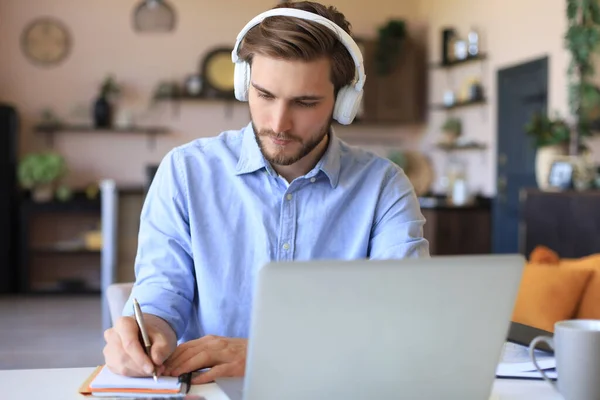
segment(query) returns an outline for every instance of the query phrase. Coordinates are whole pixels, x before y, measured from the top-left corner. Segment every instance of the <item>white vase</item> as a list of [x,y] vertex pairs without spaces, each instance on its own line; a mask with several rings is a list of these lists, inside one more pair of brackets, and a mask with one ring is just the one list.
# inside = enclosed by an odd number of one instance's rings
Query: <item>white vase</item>
[[35,187],[32,191],[32,197],[34,201],[39,203],[43,202],[47,202],[52,200],[54,194],[53,187],[50,183],[46,185],[40,185]]
[[536,181],[539,189],[544,190],[549,190],[550,186],[548,180],[549,175],[552,164],[557,157],[565,156],[569,153],[566,145],[552,145],[538,148],[536,154],[535,169],[536,177]]

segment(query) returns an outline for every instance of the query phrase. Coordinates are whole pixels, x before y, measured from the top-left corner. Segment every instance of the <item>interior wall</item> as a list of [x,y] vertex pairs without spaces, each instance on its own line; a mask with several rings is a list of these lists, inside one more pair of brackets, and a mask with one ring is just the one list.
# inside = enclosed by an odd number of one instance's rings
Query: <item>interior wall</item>
[[[454,27],[462,35],[466,35],[472,27],[479,31],[482,51],[488,53],[488,59],[482,63],[472,63],[453,69],[449,74],[442,70],[430,70],[429,96],[432,102],[441,103],[444,90],[458,87],[463,79],[480,75],[489,101],[486,105],[456,110],[454,115],[463,117],[464,136],[485,142],[488,146],[487,151],[467,153],[462,155],[468,164],[468,172],[472,188],[488,195],[495,195],[496,179],[497,74],[498,70],[541,57],[549,56],[549,113],[559,112],[566,117],[568,110],[567,85],[567,69],[569,61],[569,52],[565,49],[563,37],[567,27],[565,0],[420,0],[417,12],[419,19],[427,21],[429,28],[429,56],[432,61],[441,61],[441,31],[446,27]],[[427,130],[421,145],[429,149],[440,137],[440,128],[446,117],[445,112],[431,111],[428,116]],[[447,158],[443,152],[431,150],[431,156],[438,173],[435,190],[442,190],[442,176]],[[592,145],[596,159],[600,157],[600,140],[593,140]]]
[[[213,136],[226,129],[237,129],[247,124],[249,117],[246,103],[234,103],[230,113],[223,102],[204,102],[182,103],[177,113],[168,103],[150,104],[150,96],[160,80],[182,80],[189,74],[199,71],[202,56],[215,46],[233,46],[236,34],[250,18],[278,3],[272,0],[218,1],[179,0],[170,2],[176,7],[178,24],[175,32],[167,34],[139,34],[132,31],[131,14],[139,0],[0,0],[0,101],[7,101],[16,105],[22,118],[21,153],[44,148],[47,144],[45,137],[32,132],[32,126],[38,121],[43,109],[50,108],[60,117],[68,122],[85,123],[90,121],[92,104],[102,80],[109,73],[113,73],[125,89],[119,107],[133,112],[135,122],[140,124],[165,126],[173,130],[170,135],[158,138],[155,149],[148,147],[146,137],[138,134],[84,133],[60,133],[55,136],[54,149],[65,155],[71,171],[66,183],[79,186],[105,178],[115,179],[119,185],[141,184],[145,181],[145,165],[159,162],[169,149],[199,137]],[[52,16],[60,19],[69,27],[74,43],[71,54],[60,66],[49,68],[36,67],[26,60],[19,45],[20,36],[25,26],[39,16]],[[369,5],[351,0],[330,1],[352,22],[354,34],[370,36],[376,34],[378,26],[392,17],[413,19],[417,11],[417,1],[372,0]],[[380,138],[413,140],[422,131],[422,127],[338,127],[338,132],[359,143],[378,147]]]

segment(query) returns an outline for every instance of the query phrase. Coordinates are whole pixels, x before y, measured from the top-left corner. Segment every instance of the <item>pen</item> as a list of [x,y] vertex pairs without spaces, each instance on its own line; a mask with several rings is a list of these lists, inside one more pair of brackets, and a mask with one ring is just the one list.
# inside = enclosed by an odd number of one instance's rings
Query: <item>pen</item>
[[[146,353],[151,360],[151,343],[145,326],[144,321],[143,315],[138,301],[134,297],[133,301],[134,305],[134,310],[135,318],[139,327],[141,334],[144,348]],[[153,377],[154,381],[157,382],[156,366],[154,364]]]

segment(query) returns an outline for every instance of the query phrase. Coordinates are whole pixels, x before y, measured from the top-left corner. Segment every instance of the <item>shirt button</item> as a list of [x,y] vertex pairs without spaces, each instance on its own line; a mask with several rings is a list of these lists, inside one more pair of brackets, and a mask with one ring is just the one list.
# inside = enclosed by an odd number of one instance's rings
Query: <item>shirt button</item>
[[313,176],[310,180],[311,183],[314,183],[316,180],[315,176],[314,178]]
[[293,194],[287,194],[286,198],[288,199],[286,200],[291,200],[293,196],[291,195]]
[[283,243],[283,248],[284,250],[288,250],[290,247],[291,246],[287,243],[285,243],[284,245]]

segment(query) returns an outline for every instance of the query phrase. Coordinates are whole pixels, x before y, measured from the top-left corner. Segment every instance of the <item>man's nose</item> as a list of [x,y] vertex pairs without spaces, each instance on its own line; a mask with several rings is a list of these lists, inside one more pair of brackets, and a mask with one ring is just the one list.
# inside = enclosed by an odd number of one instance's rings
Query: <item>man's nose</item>
[[292,126],[292,119],[290,113],[289,107],[284,104],[279,104],[274,108],[271,120],[271,128],[274,133],[278,133],[285,132],[291,130]]

